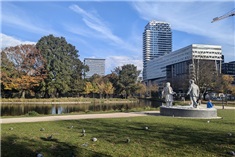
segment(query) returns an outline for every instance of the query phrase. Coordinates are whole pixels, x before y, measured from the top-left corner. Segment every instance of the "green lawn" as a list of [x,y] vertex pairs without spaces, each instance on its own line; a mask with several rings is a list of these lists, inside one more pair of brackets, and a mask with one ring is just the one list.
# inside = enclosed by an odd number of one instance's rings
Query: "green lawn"
[[[129,118],[103,119],[85,120],[75,120],[48,122],[26,123],[6,124],[2,124],[1,133],[1,152],[2,157],[32,157],[36,156],[36,152],[40,152],[46,157],[71,157],[73,153],[77,157],[84,157],[89,156],[93,157],[102,156],[107,156],[124,157],[128,156],[137,157],[150,157],[148,156],[159,157],[163,156],[168,157],[180,156],[178,157],[195,157],[200,156],[207,157],[216,156],[220,157],[225,156],[231,156],[226,152],[235,151],[235,110],[218,110],[218,116],[224,117],[222,119],[210,120],[209,124],[207,120],[197,120],[158,116],[152,116]],[[86,136],[82,137],[82,128],[86,129]],[[98,139],[96,142],[90,141],[94,136]],[[52,134],[54,137],[50,140],[46,138]],[[131,139],[129,143],[126,142],[127,138]],[[40,131],[41,127],[45,129],[44,131]],[[232,132],[231,136],[227,135]],[[146,125],[149,129],[145,129]],[[10,130],[11,126],[14,130]],[[73,128],[68,127],[73,126]]]

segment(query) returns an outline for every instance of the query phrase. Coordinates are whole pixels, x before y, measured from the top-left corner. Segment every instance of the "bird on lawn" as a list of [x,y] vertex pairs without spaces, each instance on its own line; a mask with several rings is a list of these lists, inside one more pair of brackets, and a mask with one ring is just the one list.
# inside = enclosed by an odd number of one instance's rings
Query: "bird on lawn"
[[85,132],[84,134],[83,132],[81,136],[82,137],[86,136]]
[[86,134],[84,133],[86,132],[84,128],[82,129],[82,133]]
[[40,152],[39,154],[38,152],[37,157],[43,157],[43,156]]
[[71,129],[75,126],[69,126],[71,127],[67,127],[70,129]]
[[46,138],[49,140],[52,140],[53,136],[52,134]]
[[130,138],[127,138],[126,141],[126,143],[130,143]]
[[147,126],[143,129],[148,130],[149,128]]
[[82,146],[87,147],[88,145],[88,143],[84,143],[83,145],[82,143]]
[[10,127],[9,130],[13,130],[13,127]]
[[45,131],[45,129],[43,128],[41,128],[40,131]]
[[95,138],[92,138],[92,141],[95,142],[97,141],[97,138],[93,137]]
[[228,136],[232,136],[232,132],[231,134],[229,131]]
[[229,151],[231,152],[226,152],[229,154],[233,156],[235,156],[235,152],[233,151]]

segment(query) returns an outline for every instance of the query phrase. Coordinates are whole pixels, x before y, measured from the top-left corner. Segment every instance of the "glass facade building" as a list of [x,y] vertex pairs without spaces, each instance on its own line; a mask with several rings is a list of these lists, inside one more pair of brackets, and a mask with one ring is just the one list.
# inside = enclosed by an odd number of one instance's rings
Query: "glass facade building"
[[145,26],[145,29],[143,33],[143,80],[146,80],[147,78],[146,68],[147,64],[148,61],[158,57],[162,56],[171,52],[172,50],[172,32],[169,23],[152,20]]
[[230,61],[232,62],[224,63],[222,65],[222,73],[225,74],[235,76],[235,61]]
[[198,79],[194,76],[201,70],[202,66],[198,67],[198,63],[202,63],[199,65],[206,65],[206,63],[208,63],[212,65],[214,65],[214,69],[219,73],[221,73],[222,52],[221,46],[217,45],[215,45],[193,44],[186,47],[180,49],[173,52],[157,58],[153,59],[147,63],[146,69],[147,77],[146,82],[154,83],[158,84],[162,84],[173,79],[187,78],[191,78]]
[[222,65],[222,73],[226,75],[230,75],[234,77],[234,81],[231,83],[235,85],[235,61],[230,61],[232,62],[224,63]]
[[105,59],[89,58],[85,58],[84,60],[84,64],[88,66],[89,67],[89,71],[85,73],[85,78],[90,78],[92,75],[97,74],[101,76],[104,76],[105,74]]

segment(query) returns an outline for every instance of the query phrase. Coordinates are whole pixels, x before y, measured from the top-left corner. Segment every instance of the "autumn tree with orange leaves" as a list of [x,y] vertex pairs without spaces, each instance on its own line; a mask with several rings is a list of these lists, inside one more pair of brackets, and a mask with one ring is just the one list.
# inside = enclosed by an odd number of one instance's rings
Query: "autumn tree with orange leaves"
[[21,99],[25,97],[26,92],[30,92],[32,93],[33,88],[40,85],[41,81],[46,77],[46,72],[44,68],[44,60],[42,56],[38,50],[36,49],[35,45],[31,45],[27,44],[29,45],[21,45],[13,47],[8,47],[6,48],[1,52],[2,56],[1,60],[2,62],[1,70],[2,76],[1,82],[3,89],[1,90],[15,90],[19,91]]

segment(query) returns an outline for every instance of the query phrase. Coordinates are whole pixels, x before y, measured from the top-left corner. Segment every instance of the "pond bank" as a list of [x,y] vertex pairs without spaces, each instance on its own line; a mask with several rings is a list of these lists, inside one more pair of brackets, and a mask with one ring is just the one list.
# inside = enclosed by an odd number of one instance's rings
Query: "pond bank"
[[84,104],[99,103],[109,104],[112,103],[131,103],[138,102],[138,100],[134,101],[81,101],[73,102],[75,101],[71,102],[32,102],[34,101],[26,102],[25,101],[19,102],[1,102],[1,104],[48,104],[46,105],[55,104]]

